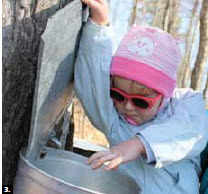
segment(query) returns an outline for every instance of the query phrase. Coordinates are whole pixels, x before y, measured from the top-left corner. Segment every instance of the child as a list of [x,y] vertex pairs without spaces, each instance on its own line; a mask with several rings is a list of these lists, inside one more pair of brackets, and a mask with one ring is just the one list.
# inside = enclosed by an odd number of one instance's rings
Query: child
[[141,189],[141,193],[151,194],[170,193],[180,193],[195,194],[199,192],[198,183],[198,174],[200,170],[200,164],[199,155],[205,145],[208,135],[208,130],[206,130],[208,123],[202,94],[197,93],[190,90],[181,90],[177,89],[174,91],[176,83],[176,71],[181,59],[180,51],[174,39],[168,34],[157,28],[145,27],[133,27],[126,33],[117,50],[114,57],[112,53],[112,38],[111,29],[108,23],[108,12],[106,0],[82,0],[91,8],[91,17],[88,21],[83,30],[79,51],[75,67],[75,91],[92,123],[105,134],[110,144],[110,151],[103,151],[93,154],[88,161],[94,170],[99,167],[108,160],[109,164],[104,168],[107,170],[116,169],[119,165],[119,170],[129,175],[137,182]]

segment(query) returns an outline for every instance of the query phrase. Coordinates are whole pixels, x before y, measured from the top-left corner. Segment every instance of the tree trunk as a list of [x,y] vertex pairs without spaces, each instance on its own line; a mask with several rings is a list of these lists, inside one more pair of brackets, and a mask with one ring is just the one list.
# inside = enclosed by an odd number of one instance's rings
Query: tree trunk
[[[194,26],[194,23],[196,19],[197,13],[197,9],[199,4],[199,0],[195,0],[194,7],[192,13],[192,15],[190,19],[190,23],[188,31],[186,38],[186,42],[185,55],[183,59],[182,64],[181,64],[178,76],[178,86],[181,87],[185,87],[188,85],[186,84],[190,77],[190,57],[192,49],[193,46],[195,41],[195,37],[196,29],[197,29],[196,24]],[[197,23],[198,25],[198,22]]]
[[3,8],[2,21],[3,25],[2,38],[2,46],[3,54],[2,58],[3,68],[3,88],[2,92],[3,96],[3,106],[2,110],[3,114],[2,122],[3,126],[2,132],[3,150],[2,156],[3,160],[2,184],[13,184],[18,160],[20,147],[27,144],[30,126],[33,97],[36,75],[36,71],[40,38],[46,26],[47,19],[57,11],[72,0],[44,0],[46,1],[38,0],[33,1],[27,0],[15,0],[11,1],[7,0],[3,0],[2,6]]
[[155,26],[160,28],[168,32],[173,35],[175,34],[177,21],[177,15],[179,4],[179,0],[158,0],[156,11],[154,19],[153,26]]
[[175,35],[177,24],[177,16],[179,4],[179,0],[172,0],[168,3],[170,3],[169,6],[170,6],[169,8],[169,12],[166,26],[167,26],[165,30],[170,33],[170,34]]
[[154,17],[153,26],[163,29],[164,29],[164,20],[167,8],[168,8],[168,0],[158,0],[157,4],[156,5],[157,9],[156,7],[156,12]]
[[137,17],[137,8],[138,0],[133,0],[133,8],[131,13],[130,22],[130,26],[129,24],[130,27],[134,25],[136,23]]
[[201,12],[200,17],[200,42],[199,49],[197,57],[195,64],[195,66],[192,73],[191,80],[191,88],[193,88],[195,90],[200,90],[203,77],[203,72],[205,64],[205,62],[208,56],[208,43],[207,45],[208,39],[208,2],[207,0],[203,0]]

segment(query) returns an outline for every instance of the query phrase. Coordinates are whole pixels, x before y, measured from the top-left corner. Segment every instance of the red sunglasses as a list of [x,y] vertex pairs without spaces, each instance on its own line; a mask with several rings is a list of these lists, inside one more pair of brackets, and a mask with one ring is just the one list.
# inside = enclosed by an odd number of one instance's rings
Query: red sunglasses
[[153,107],[161,96],[163,95],[159,94],[155,97],[154,98],[146,97],[139,95],[130,95],[119,89],[118,88],[110,87],[110,95],[112,99],[118,102],[122,103],[126,102],[127,98],[128,100],[130,99],[133,106],[134,106],[139,109],[149,109]]

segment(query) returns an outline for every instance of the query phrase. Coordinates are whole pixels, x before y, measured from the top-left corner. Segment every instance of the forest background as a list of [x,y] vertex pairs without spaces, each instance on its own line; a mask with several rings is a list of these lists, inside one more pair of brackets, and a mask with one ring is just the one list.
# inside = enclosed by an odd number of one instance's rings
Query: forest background
[[[2,74],[3,78],[2,87],[2,158],[3,162],[2,183],[6,185],[13,184],[19,156],[19,151],[21,147],[27,145],[31,120],[32,107],[37,69],[38,53],[40,38],[45,29],[48,18],[73,0],[2,0],[2,7]],[[178,87],[190,87],[196,90],[203,92],[205,101],[208,107],[208,47],[208,0],[108,0],[110,11],[110,22],[115,33],[115,48],[127,29],[134,24],[156,26],[167,31],[177,38],[183,55],[183,59],[179,68],[177,81]],[[104,136],[95,129],[91,125],[78,101],[74,99],[75,140],[82,139],[104,146],[109,146]]]
[[207,10],[208,4],[208,0],[136,0],[124,1],[114,0],[109,2],[110,10],[110,20],[116,35],[115,40],[115,48],[123,35],[130,26],[135,25],[146,25],[158,27],[168,32],[177,39],[183,56],[178,72],[178,78],[177,83],[178,87],[189,87],[199,91],[204,91],[204,97],[205,99],[207,88],[208,58],[208,14]]

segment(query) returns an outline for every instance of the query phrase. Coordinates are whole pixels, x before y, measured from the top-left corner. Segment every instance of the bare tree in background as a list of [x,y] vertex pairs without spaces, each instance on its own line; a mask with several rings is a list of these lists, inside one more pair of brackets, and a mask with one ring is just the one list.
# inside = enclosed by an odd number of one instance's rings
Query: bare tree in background
[[[191,74],[190,65],[190,59],[192,50],[195,42],[196,32],[197,27],[196,26],[198,25],[197,10],[197,9],[199,5],[199,0],[195,0],[194,5],[194,9],[193,7],[192,14],[190,19],[190,23],[187,35],[186,36],[186,42],[185,55],[183,58],[183,60],[179,68],[178,75],[177,85],[180,87],[187,87],[187,83],[190,78],[190,72]],[[196,21],[197,19],[197,23]]]
[[145,0],[133,0],[133,7],[131,13],[131,15],[129,21],[129,27],[130,27],[134,25],[142,25],[145,21],[145,15],[149,13],[152,14],[150,10],[147,10],[148,7],[150,9],[154,6],[148,5],[152,3],[151,1],[149,2],[148,2]]
[[169,6],[169,10],[166,23],[166,28],[163,30],[165,30],[170,33],[170,34],[175,35],[176,28],[177,24],[177,18],[179,17],[177,17],[179,6],[179,0],[173,0],[169,1],[170,5]]
[[164,20],[167,6],[168,2],[168,0],[158,0],[156,4],[156,10],[153,23],[153,26],[155,26],[159,28],[164,29]]
[[197,57],[193,71],[191,77],[191,88],[193,88],[195,90],[199,90],[201,89],[201,85],[203,78],[203,74],[205,63],[208,57],[208,17],[208,2],[207,0],[203,0],[200,16],[200,42],[199,49]]
[[133,0],[133,8],[131,13],[130,20],[129,24],[131,24],[128,26],[131,26],[136,23],[137,17],[137,9],[138,1],[140,0]]
[[179,5],[179,0],[158,0],[157,5],[155,6],[157,6],[154,19],[153,26],[159,27],[160,28],[172,34],[173,36],[175,33],[175,32],[177,21],[177,16]]

